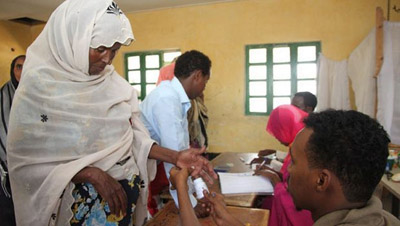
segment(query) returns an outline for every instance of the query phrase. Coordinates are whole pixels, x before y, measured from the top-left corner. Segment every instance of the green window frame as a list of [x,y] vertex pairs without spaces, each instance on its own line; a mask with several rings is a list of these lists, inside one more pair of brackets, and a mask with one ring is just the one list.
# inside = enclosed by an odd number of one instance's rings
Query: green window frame
[[247,45],[245,47],[246,82],[245,115],[269,115],[273,108],[282,104],[290,104],[291,97],[297,92],[304,91],[310,91],[316,95],[317,85],[317,63],[318,55],[321,50],[321,44],[318,40],[313,42],[291,43],[265,44]]
[[156,83],[158,79],[159,73],[160,68],[166,65],[171,63],[175,57],[179,56],[181,53],[179,49],[175,49],[171,50],[158,50],[152,51],[130,52],[124,54],[125,79],[138,91],[138,98],[142,100],[156,87]]

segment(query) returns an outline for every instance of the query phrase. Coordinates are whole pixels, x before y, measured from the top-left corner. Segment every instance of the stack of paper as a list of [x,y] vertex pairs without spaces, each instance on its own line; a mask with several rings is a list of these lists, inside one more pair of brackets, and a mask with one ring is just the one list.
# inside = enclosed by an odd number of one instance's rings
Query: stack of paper
[[253,172],[248,172],[246,173],[218,173],[220,181],[221,189],[221,194],[251,194],[251,193],[268,195],[273,193],[274,189],[270,181],[266,178],[262,176],[252,176]]

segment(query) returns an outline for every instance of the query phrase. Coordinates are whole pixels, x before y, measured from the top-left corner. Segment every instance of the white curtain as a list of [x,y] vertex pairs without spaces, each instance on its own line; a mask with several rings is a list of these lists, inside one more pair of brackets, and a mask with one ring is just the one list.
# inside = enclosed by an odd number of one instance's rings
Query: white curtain
[[384,127],[391,137],[391,142],[395,144],[400,144],[400,22],[385,22],[384,27],[384,60],[378,79],[378,106],[377,119]]
[[326,58],[321,52],[319,56],[318,71],[318,103],[317,107],[319,111],[325,110],[330,108],[335,109],[350,110],[349,91],[349,82],[347,74],[347,60],[339,61],[334,61]]
[[373,29],[368,35],[354,51],[350,55],[348,62],[348,74],[352,82],[352,87],[354,91],[355,95],[355,103],[358,111],[368,115],[371,117],[375,117],[375,92],[376,94],[375,79],[373,77],[375,70],[375,29]]

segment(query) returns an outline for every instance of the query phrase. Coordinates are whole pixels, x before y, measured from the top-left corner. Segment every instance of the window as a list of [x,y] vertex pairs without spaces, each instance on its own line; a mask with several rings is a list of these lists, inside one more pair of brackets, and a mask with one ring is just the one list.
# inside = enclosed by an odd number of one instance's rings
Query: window
[[125,76],[127,80],[138,92],[139,99],[142,100],[156,87],[156,83],[159,75],[159,71],[161,67],[170,63],[177,57],[182,53],[178,50],[174,50],[172,51],[158,51],[138,52],[134,52],[125,54]]
[[246,53],[246,114],[251,115],[264,115],[268,114],[276,107],[283,104],[290,104],[291,98],[296,92],[308,91],[316,95],[317,83],[317,56],[320,51],[320,42],[308,42],[306,43],[272,44],[254,45],[247,45],[245,49]]

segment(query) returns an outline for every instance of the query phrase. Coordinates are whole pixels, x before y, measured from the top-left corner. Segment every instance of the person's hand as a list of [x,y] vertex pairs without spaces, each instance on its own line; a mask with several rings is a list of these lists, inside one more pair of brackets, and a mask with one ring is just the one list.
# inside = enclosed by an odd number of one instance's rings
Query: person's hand
[[108,204],[110,208],[110,212],[118,217],[121,213],[125,217],[128,205],[127,196],[121,184],[108,174],[102,170],[98,168],[94,167],[86,167],[76,174],[72,180],[72,182],[77,183],[88,182],[92,184],[98,193]]
[[192,148],[182,151],[179,152],[176,164],[179,168],[187,168],[193,170],[191,173],[191,176],[196,177],[200,176],[206,181],[211,184],[213,184],[213,182],[212,178],[217,179],[217,175],[214,171],[212,166],[210,162],[202,156],[200,155],[205,152],[205,147],[201,148],[203,149],[196,149]]
[[189,174],[189,170],[186,168],[184,168],[180,169],[176,167],[172,167],[170,171],[170,180],[173,187],[173,188],[178,189],[183,189],[187,191],[188,189],[187,181]]
[[261,164],[264,160],[266,161],[265,164],[270,164],[270,163],[272,160],[268,158],[260,157],[259,158],[255,158],[250,162],[250,166],[252,164]]
[[275,187],[276,184],[282,181],[282,176],[280,172],[277,172],[271,168],[267,166],[263,165],[264,166],[257,166],[255,172],[254,170],[254,175],[260,175],[270,180],[273,186]]
[[194,208],[195,213],[198,218],[204,218],[209,216],[210,214],[211,208],[211,204],[208,202],[204,200],[198,200],[198,202],[196,206]]
[[213,192],[211,194],[206,191],[203,191],[206,200],[210,203],[211,203],[211,215],[218,226],[234,226],[243,225],[240,221],[231,215],[227,210],[226,205],[224,201],[224,197],[220,194]]
[[270,149],[263,149],[265,150],[261,150],[258,152],[258,156],[260,157],[264,157],[271,154],[276,153],[276,150]]

